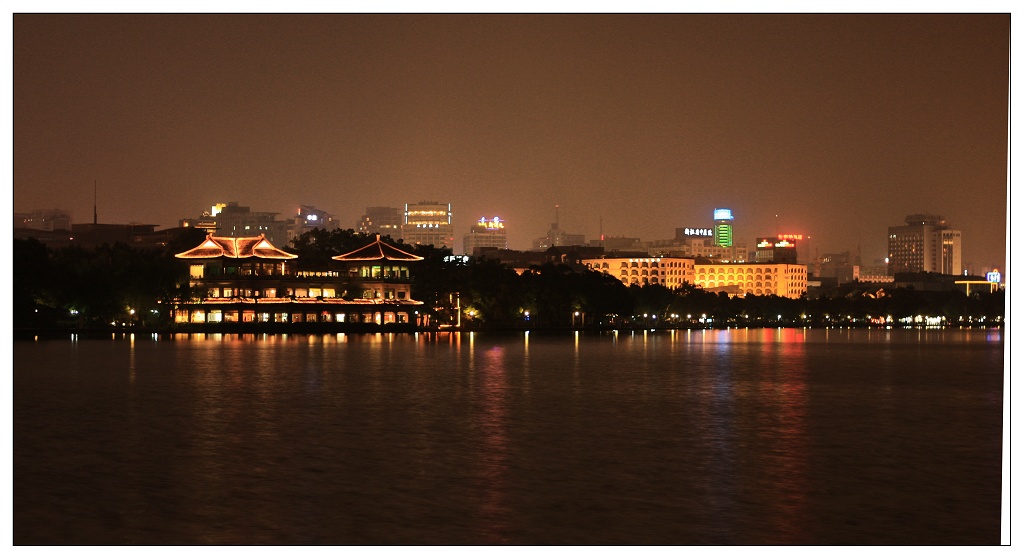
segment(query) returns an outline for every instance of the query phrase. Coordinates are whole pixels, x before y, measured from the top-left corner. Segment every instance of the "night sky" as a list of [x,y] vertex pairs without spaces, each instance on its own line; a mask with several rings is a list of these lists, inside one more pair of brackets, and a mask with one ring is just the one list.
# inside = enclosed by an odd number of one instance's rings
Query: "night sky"
[[66,208],[77,222],[92,222],[94,180],[97,184],[100,223],[141,222],[170,228],[219,202],[232,201],[289,218],[301,203],[334,213],[345,227],[354,227],[367,206],[396,206],[425,199],[452,203],[457,250],[472,223],[482,216],[506,219],[511,248],[528,249],[533,238],[544,236],[560,205],[561,224],[569,233],[671,239],[677,227],[711,227],[714,208],[732,208],[737,236],[753,247],[755,237],[784,233],[810,235],[810,254],[859,250],[865,265],[885,256],[887,229],[913,213],[938,213],[963,233],[963,263],[977,273],[1005,265],[1010,15],[14,15],[13,20],[14,211]]

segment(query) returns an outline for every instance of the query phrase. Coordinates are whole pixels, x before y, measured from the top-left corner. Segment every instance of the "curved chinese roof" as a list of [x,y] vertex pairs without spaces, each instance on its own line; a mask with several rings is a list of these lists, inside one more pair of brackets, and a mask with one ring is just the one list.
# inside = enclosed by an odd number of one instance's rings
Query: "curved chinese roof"
[[298,256],[274,247],[262,234],[256,237],[215,237],[210,235],[197,247],[175,255],[177,258],[190,259],[196,259],[201,258],[205,259],[222,257],[233,258],[294,259]]
[[342,255],[332,257],[333,260],[344,261],[374,261],[379,260],[402,261],[416,261],[423,260],[423,257],[412,254],[399,249],[381,241],[379,233],[374,242],[364,247]]

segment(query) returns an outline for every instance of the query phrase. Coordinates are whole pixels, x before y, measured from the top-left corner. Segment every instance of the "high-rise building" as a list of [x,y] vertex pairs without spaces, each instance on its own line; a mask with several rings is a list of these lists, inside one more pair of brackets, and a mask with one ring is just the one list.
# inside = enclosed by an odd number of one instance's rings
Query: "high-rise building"
[[284,245],[291,241],[288,237],[288,222],[276,218],[279,212],[252,212],[248,206],[239,206],[237,202],[229,202],[215,204],[209,211],[204,211],[199,218],[184,218],[179,221],[179,226],[201,228],[212,234],[227,237],[244,237],[264,235],[267,240],[274,244]]
[[[699,226],[679,227],[675,229],[675,237],[671,239],[653,241],[643,244],[650,255],[698,258],[705,258],[715,262],[730,263],[746,263],[750,258],[746,243],[735,239],[733,235],[731,220],[731,210],[719,209],[713,215],[717,218],[713,227]],[[719,244],[720,232],[723,245]]]
[[779,239],[775,237],[756,238],[755,263],[782,263],[797,264],[797,254],[796,241],[788,239]]
[[452,221],[451,205],[432,201],[422,201],[415,204],[405,204],[404,221],[401,230],[401,234],[405,243],[419,245],[432,245],[437,248],[443,247],[454,248],[454,232]]
[[930,272],[954,275],[962,274],[961,231],[949,229],[947,222],[942,216],[927,214],[914,214],[906,216],[905,225],[888,227],[888,268],[890,274],[913,272]]
[[470,255],[474,255],[475,250],[479,248],[487,248],[508,249],[505,222],[498,217],[489,220],[485,217],[481,217],[477,223],[472,226],[469,234],[464,235],[463,244],[463,253]]
[[399,208],[378,206],[376,207],[367,207],[366,212],[361,218],[356,228],[356,231],[369,234],[378,234],[391,236],[395,240],[400,238],[403,221],[403,217]]
[[298,208],[295,216],[288,221],[288,236],[289,240],[294,239],[311,230],[318,229],[334,230],[339,228],[339,224],[333,215],[312,206],[303,205]]
[[941,235],[942,252],[941,259],[941,273],[949,275],[959,275],[965,271],[962,266],[961,243],[961,232],[958,230],[942,230]]
[[722,247],[731,247],[733,244],[733,216],[730,209],[715,209],[713,214],[714,220],[714,239],[715,245]]

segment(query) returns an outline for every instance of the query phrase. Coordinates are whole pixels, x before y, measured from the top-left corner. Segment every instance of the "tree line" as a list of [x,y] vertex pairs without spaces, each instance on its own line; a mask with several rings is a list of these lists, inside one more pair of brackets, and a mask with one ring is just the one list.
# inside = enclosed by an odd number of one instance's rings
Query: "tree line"
[[[551,261],[520,273],[494,259],[453,260],[451,249],[408,245],[384,236],[385,242],[424,258],[414,270],[412,297],[422,302],[436,322],[459,323],[462,327],[477,329],[603,327],[611,328],[822,325],[856,325],[909,319],[912,324],[927,317],[942,317],[944,324],[976,323],[983,317],[988,324],[1000,322],[1005,312],[1004,291],[965,293],[961,291],[932,292],[901,288],[868,289],[858,284],[846,284],[828,295],[790,299],[774,295],[735,297],[707,291],[688,284],[673,290],[661,285],[626,286],[612,276]],[[170,302],[189,297],[188,265],[173,256],[197,245],[206,237],[202,230],[187,230],[162,248],[141,249],[118,243],[94,247],[72,246],[50,249],[36,239],[15,239],[13,258],[13,321],[16,329],[134,327],[148,329],[171,328]],[[316,229],[297,237],[285,249],[298,254],[298,266],[303,269],[325,269],[332,264],[331,257],[360,248],[373,241],[374,236],[347,229]]]

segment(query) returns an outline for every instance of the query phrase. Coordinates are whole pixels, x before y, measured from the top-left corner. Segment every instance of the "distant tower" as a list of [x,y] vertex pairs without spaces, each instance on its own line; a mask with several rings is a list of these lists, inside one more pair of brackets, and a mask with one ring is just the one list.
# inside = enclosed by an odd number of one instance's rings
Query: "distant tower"
[[914,214],[906,216],[905,225],[888,227],[889,274],[908,272],[931,272],[957,276],[961,271],[962,258],[961,251],[961,231],[950,229],[945,219],[941,216],[929,214]]
[[432,245],[438,248],[445,247],[454,248],[454,231],[452,223],[452,212],[450,203],[441,203],[434,201],[422,201],[417,204],[405,204],[404,221],[401,230],[401,234],[405,243],[413,245]]
[[584,234],[578,234],[568,233],[560,228],[559,217],[559,204],[555,205],[555,222],[551,224],[551,228],[545,237],[538,238],[533,241],[533,249],[544,249],[556,246],[584,246],[586,242]]
[[364,233],[372,234],[379,233],[383,235],[389,235],[398,240],[401,236],[401,230],[403,222],[403,215],[400,209],[395,207],[376,206],[366,208],[366,212],[362,217],[357,225],[357,231]]
[[470,233],[464,236],[463,241],[463,252],[468,255],[473,255],[475,250],[479,248],[485,248],[508,249],[505,222],[498,217],[489,220],[485,217],[481,217],[479,221],[471,228]]
[[715,209],[713,214],[714,220],[714,241],[716,246],[725,247],[733,247],[733,216],[730,209]]

